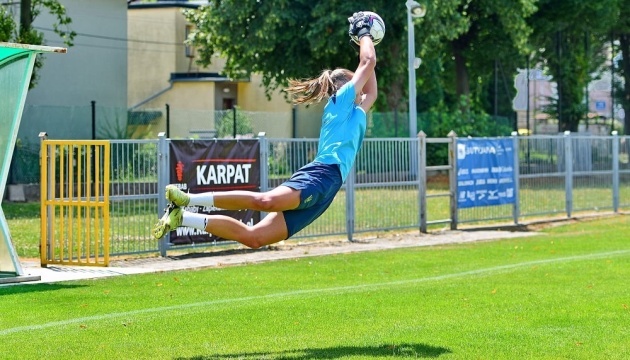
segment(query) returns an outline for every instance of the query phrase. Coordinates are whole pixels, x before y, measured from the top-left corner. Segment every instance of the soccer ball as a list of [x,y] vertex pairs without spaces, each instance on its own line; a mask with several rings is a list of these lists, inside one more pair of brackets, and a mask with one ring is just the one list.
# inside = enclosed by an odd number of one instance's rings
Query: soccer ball
[[[363,11],[363,15],[369,15],[373,17],[372,22],[373,20],[372,26],[370,32],[371,37],[372,35],[374,45],[379,44],[382,40],[385,34],[385,24],[382,18],[377,14],[373,12],[367,11]],[[359,45],[359,40],[357,36],[350,35],[352,41]],[[349,25],[352,27],[352,24]]]

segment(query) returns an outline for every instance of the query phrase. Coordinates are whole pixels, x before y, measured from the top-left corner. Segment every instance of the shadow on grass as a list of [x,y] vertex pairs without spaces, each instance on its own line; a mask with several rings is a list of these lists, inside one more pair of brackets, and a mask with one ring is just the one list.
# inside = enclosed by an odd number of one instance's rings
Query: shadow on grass
[[391,345],[368,346],[363,347],[357,346],[345,346],[325,348],[310,348],[267,353],[259,352],[227,354],[202,355],[186,358],[176,358],[176,360],[207,360],[240,359],[250,360],[259,359],[286,360],[307,359],[335,359],[353,356],[376,357],[386,356],[391,357],[436,358],[444,354],[451,353],[450,349],[423,344],[389,344]]
[[28,284],[22,283],[20,284],[4,285],[0,286],[0,296],[6,295],[21,294],[36,292],[52,291],[57,290],[70,289],[84,287],[87,285],[67,284],[56,283],[48,284]]

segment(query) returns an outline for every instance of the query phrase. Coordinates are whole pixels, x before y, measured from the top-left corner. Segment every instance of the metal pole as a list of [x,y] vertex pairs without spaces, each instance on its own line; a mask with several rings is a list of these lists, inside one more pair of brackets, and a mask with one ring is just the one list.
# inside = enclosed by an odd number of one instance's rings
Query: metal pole
[[[514,192],[513,216],[514,224],[518,225],[520,216],[520,170],[519,147],[520,149],[518,131],[512,132],[514,161],[513,170]],[[529,142],[528,136],[525,140]]]
[[448,159],[450,168],[449,177],[449,197],[451,221],[451,230],[456,230],[458,225],[458,214],[457,191],[457,171],[458,171],[456,154],[457,144],[457,134],[451,130],[448,135],[450,141],[448,142],[449,154]]
[[96,109],[95,107],[96,101],[92,100],[94,101],[91,101],[91,125],[92,137],[91,135],[92,140],[95,140],[96,138],[96,127],[95,129],[96,123]]
[[170,105],[168,104],[166,104],[166,138],[170,138]]
[[[259,132],[258,136],[260,152],[260,192],[267,192],[269,189],[269,144],[268,139],[265,132]],[[268,212],[260,211],[260,218],[261,220],[267,216]]]
[[353,166],[349,173],[345,183],[346,199],[346,228],[348,240],[352,242],[355,224],[355,191],[356,173],[355,166]]
[[526,115],[526,121],[527,135],[531,134],[530,133],[530,56],[528,55],[526,60],[527,64],[526,80],[527,84],[527,96]]
[[409,105],[409,137],[414,139],[417,135],[417,114],[416,91],[416,81],[414,64],[415,56],[415,37],[412,19],[411,12],[407,10],[408,38],[408,67]]
[[565,157],[564,155],[565,167],[565,188],[566,208],[567,216],[569,219],[572,215],[573,203],[573,166],[572,143],[571,131],[564,131],[564,149]]
[[614,62],[615,52],[614,37],[614,33],[611,33],[611,89],[611,132],[615,131],[614,127],[615,107],[615,91],[614,86],[615,66]]
[[613,175],[612,173],[613,201],[613,210],[616,214],[619,210],[620,198],[620,186],[619,163],[619,151],[620,139],[617,131],[612,131],[612,167]]
[[[169,145],[165,136],[165,133],[161,132],[158,135],[158,178],[157,182],[158,186],[157,192],[158,194],[158,217],[162,217],[161,211],[166,208],[167,204],[164,195],[164,188],[170,183],[169,154]],[[158,242],[158,245],[160,256],[165,257],[170,246],[170,231],[165,237]]]
[[296,138],[297,136],[296,126],[297,122],[297,106],[294,105],[292,108],[292,138]]
[[[527,58],[527,95],[526,118],[526,125],[527,131],[526,135],[529,136],[533,133],[530,129],[530,56],[528,53]],[[527,137],[527,151],[526,158],[528,173],[530,172],[530,141]],[[519,149],[517,147],[514,151],[518,153]],[[518,165],[518,160],[517,163]]]
[[236,118],[236,107],[232,107],[233,115],[233,138],[236,139],[237,131],[236,127],[237,123]]
[[562,39],[561,32],[558,30],[556,34],[556,40],[557,64],[557,79],[555,79],[557,86],[558,101],[557,105],[558,117],[558,132],[561,132],[563,128],[563,118],[562,99],[562,95],[563,91],[561,77],[562,79],[562,73],[561,69],[562,69],[560,62],[562,57],[562,53],[561,40]]
[[[49,160],[51,159],[50,155],[49,148],[43,148],[49,146],[43,142],[48,139],[48,134],[45,132],[39,132],[41,155],[40,164],[45,165],[46,169],[40,172],[42,176],[40,182],[41,194],[47,194],[41,197],[42,204],[47,200],[54,198],[54,185],[53,181],[50,181],[51,176],[54,180],[55,176],[53,172],[53,163]],[[41,266],[43,267],[47,267],[47,262],[45,261],[52,258],[52,252],[51,241],[53,230],[52,221],[47,221],[50,219],[54,209],[52,205],[48,204],[46,207],[46,227],[45,234],[40,235],[44,237],[46,244],[44,249],[40,244]]]
[[[589,117],[590,105],[589,100],[590,96],[589,93],[589,89],[588,89],[590,81],[587,81],[587,83],[585,87],[585,131],[588,132],[589,128]],[[589,32],[585,30],[584,35],[584,50],[586,55],[587,63],[589,60],[589,40],[588,42]],[[578,127],[579,129],[579,124]]]
[[[416,89],[415,62],[415,40],[414,25],[412,19],[412,8],[415,4],[409,0],[406,3],[407,11],[408,39],[408,66],[409,116],[409,138],[417,140],[417,100]],[[413,146],[418,142],[410,142],[409,155],[410,153],[410,174],[413,178],[417,173],[417,168],[418,164],[417,159],[417,149]]]
[[418,193],[419,208],[420,210],[419,215],[420,233],[427,233],[427,206],[426,197],[427,193],[426,188],[427,181],[426,170],[426,135],[423,130],[418,134],[419,148],[418,150],[419,152],[418,156],[419,160]]

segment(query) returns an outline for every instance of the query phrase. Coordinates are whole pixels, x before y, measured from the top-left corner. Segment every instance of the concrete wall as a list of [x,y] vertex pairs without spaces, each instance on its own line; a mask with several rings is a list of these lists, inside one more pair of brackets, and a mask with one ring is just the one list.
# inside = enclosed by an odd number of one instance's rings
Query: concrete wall
[[240,109],[255,112],[260,112],[259,116],[251,116],[254,133],[265,132],[267,137],[284,138],[291,138],[293,133],[292,116],[293,107],[291,103],[284,98],[284,94],[278,90],[273,93],[271,99],[267,99],[264,88],[262,85],[262,76],[253,74],[251,78],[251,82],[238,84],[238,89],[237,104]]
[[[77,33],[74,42],[75,46],[68,48],[68,54],[45,54],[43,67],[39,73],[38,85],[30,91],[26,100],[25,109],[18,137],[28,141],[38,141],[37,136],[40,131],[47,131],[51,138],[78,139],[91,139],[91,118],[90,103],[93,99],[98,105],[120,109],[123,113],[127,104],[127,5],[125,0],[59,0],[66,8],[68,16],[72,18],[71,29]],[[65,46],[62,41],[52,30],[55,19],[44,9],[32,25],[44,33],[47,46]]]
[[[190,135],[190,130],[214,129],[214,111],[224,110],[224,99],[233,99],[235,105],[251,119],[254,133],[266,132],[269,137],[291,137],[293,133],[292,106],[280,91],[275,91],[271,99],[266,98],[261,76],[253,75],[249,81],[234,81],[223,79],[210,80],[206,79],[169,81],[170,73],[221,73],[226,59],[215,57],[209,67],[202,67],[196,63],[195,58],[187,57],[185,43],[187,29],[191,27],[183,15],[183,7],[147,7],[129,8],[129,37],[143,41],[130,43],[129,58],[129,107],[142,103],[138,110],[163,110],[166,104],[170,105],[171,116],[170,137],[186,137]],[[166,130],[166,122],[164,117],[151,126],[157,132]]]

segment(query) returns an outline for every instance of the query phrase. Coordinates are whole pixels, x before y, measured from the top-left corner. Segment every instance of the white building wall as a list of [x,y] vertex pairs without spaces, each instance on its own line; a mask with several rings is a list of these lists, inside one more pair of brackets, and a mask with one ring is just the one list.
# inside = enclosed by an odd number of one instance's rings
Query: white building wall
[[[66,8],[67,14],[72,20],[71,29],[77,33],[73,47],[69,47],[66,55],[50,54],[45,56],[43,68],[38,73],[39,79],[37,85],[28,93],[22,123],[18,137],[31,141],[37,141],[37,134],[41,131],[47,131],[50,138],[65,139],[90,139],[92,134],[90,101],[96,101],[97,115],[101,115],[96,127],[97,136],[108,131],[103,131],[98,127],[114,127],[113,123],[126,121],[127,95],[127,4],[125,0],[59,0]],[[65,46],[62,40],[52,30],[55,18],[44,9],[34,22],[33,26],[44,33],[46,45],[53,46]]]

